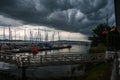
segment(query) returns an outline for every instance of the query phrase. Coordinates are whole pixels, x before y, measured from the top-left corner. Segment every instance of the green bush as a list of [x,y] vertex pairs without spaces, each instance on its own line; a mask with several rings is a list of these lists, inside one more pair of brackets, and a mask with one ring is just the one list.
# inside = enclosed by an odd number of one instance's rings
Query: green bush
[[89,53],[102,53],[106,51],[106,46],[105,48],[104,44],[100,43],[100,44],[97,45],[99,46],[93,47],[90,48]]

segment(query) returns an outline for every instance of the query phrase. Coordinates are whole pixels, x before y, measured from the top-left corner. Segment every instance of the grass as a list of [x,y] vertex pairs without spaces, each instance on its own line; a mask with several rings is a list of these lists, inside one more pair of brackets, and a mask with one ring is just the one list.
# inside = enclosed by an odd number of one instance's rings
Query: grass
[[99,45],[95,47],[91,47],[89,51],[89,53],[104,53],[105,52],[107,48],[101,43]]
[[75,77],[69,80],[110,80],[111,73],[112,67],[113,66],[109,63],[96,63],[94,64],[86,64],[86,68],[87,66],[86,70],[86,74],[82,76],[78,77]]
[[[81,76],[77,76],[76,78],[76,76],[72,77],[68,77],[56,78],[50,78],[46,80],[110,80],[111,73],[112,67],[111,63],[89,63],[87,64],[82,64],[82,67],[81,65],[76,68],[82,68],[84,66],[86,68],[86,72],[85,75]],[[15,77],[15,76],[8,74],[9,73],[0,72],[0,80],[20,80],[20,79]],[[36,78],[32,79],[28,79],[31,80],[45,80],[43,79],[39,79]]]
[[7,72],[0,71],[0,80],[18,80],[16,76],[9,74],[11,73],[5,73]]
[[110,72],[109,68],[110,70],[110,65],[108,64],[99,64],[101,65],[96,65],[98,66],[94,67],[90,70],[88,70],[88,72],[84,79],[85,80],[110,80],[110,74],[107,74]]

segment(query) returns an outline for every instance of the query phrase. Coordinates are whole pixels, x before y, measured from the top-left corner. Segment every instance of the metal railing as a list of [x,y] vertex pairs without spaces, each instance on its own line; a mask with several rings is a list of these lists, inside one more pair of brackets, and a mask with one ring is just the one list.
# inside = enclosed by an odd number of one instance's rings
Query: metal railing
[[16,55],[0,54],[0,61],[1,61],[14,64],[21,66],[21,65],[30,66],[42,66],[55,65],[59,65],[74,64],[82,63],[89,62],[87,63],[92,62],[100,62],[105,61],[105,55],[104,53],[101,53],[97,54],[65,54],[49,55],[38,55],[34,56],[28,55],[18,55],[20,56]]

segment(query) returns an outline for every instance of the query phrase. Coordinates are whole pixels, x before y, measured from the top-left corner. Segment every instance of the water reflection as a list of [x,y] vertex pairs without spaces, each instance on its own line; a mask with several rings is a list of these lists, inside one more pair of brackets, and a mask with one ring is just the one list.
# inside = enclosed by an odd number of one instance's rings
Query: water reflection
[[[64,49],[56,50],[47,51],[47,54],[72,54],[76,53],[83,54],[88,53],[89,47],[90,46],[78,45],[72,45],[72,48],[70,49],[66,49],[68,48]],[[44,50],[43,52],[39,52],[38,56],[39,55],[45,55],[46,53]]]
[[[53,55],[56,54],[54,55],[59,54],[72,54],[76,53],[81,54],[85,54],[89,52],[89,50],[90,46],[78,45],[72,45],[72,48],[68,49],[68,48],[57,50],[41,51],[36,55],[47,55],[51,54]],[[19,53],[16,55],[32,55],[32,53]]]
[[[78,66],[76,65],[66,65],[62,66],[52,66],[38,67],[36,69],[28,68],[27,71],[27,76],[33,76],[34,74],[34,77],[47,77],[62,76],[70,76],[71,74],[70,75],[71,71],[71,68],[75,66]],[[88,51],[90,47],[91,46],[77,45],[72,45],[72,48],[70,49],[64,49],[58,50],[44,51],[38,53],[37,55],[42,55],[57,54],[74,54],[75,53],[84,54],[88,53]],[[18,75],[18,77],[21,71],[17,69],[17,72],[15,67],[17,66],[12,67],[14,66],[10,67],[8,65],[7,71],[15,75]],[[32,55],[32,53],[18,53],[20,54],[16,54],[19,55]],[[3,63],[0,63],[1,69],[7,69],[1,66],[3,66]],[[77,72],[79,72],[78,70]],[[81,71],[80,73],[82,73]]]

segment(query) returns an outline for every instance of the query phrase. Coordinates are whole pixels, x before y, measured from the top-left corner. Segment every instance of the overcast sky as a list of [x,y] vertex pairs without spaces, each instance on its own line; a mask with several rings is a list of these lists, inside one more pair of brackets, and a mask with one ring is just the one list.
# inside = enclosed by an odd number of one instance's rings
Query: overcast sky
[[74,32],[86,35],[90,35],[92,33],[92,29],[94,29],[95,28],[97,24],[104,23],[106,22],[106,14],[108,14],[109,20],[109,25],[114,25],[115,21],[114,16],[114,1],[112,0],[0,0],[0,26],[10,25],[13,26],[20,26],[25,25],[36,26],[34,25],[41,26],[45,26],[50,28],[54,28],[60,30],[62,30],[70,32]]

